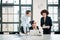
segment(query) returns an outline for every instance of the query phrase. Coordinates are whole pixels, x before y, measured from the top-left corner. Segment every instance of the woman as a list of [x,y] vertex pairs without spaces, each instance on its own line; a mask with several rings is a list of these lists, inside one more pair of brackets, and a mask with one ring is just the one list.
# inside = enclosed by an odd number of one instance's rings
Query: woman
[[30,21],[31,26],[32,25],[29,29],[30,30],[39,30],[38,26],[37,26],[35,21],[33,20],[34,21]]
[[[41,11],[41,15],[43,16],[41,19],[41,26],[43,29],[43,33],[46,34],[50,34],[51,32],[52,21],[50,17],[48,16],[49,12],[48,11],[44,9],[44,10]],[[45,27],[45,28],[44,29],[44,27]]]
[[37,26],[35,21],[34,20],[29,23],[32,25],[29,29],[30,30],[39,30],[39,33],[41,33],[37,35],[42,35],[43,37],[43,31],[41,27],[40,28]]

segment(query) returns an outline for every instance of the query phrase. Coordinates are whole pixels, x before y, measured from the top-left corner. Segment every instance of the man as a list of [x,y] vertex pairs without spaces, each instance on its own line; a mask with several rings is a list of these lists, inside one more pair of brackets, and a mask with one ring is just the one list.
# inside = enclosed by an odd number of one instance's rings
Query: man
[[29,17],[31,17],[31,12],[32,11],[28,10],[26,11],[26,15],[24,15],[21,19],[21,25],[23,28],[24,33],[25,33],[26,35],[27,31],[29,31],[30,23],[29,24],[30,20],[29,22]]

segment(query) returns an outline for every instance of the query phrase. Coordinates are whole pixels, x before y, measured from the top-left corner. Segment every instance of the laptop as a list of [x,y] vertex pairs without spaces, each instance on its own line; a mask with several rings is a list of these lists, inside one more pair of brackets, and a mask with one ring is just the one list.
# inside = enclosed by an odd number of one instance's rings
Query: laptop
[[41,34],[39,30],[30,30],[30,33],[29,34],[33,36],[41,36]]

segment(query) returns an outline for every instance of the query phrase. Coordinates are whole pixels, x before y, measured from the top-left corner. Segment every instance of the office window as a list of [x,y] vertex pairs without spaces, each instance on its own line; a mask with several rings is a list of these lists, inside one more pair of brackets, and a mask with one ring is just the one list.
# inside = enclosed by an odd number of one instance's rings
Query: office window
[[48,4],[58,4],[58,0],[48,0]]
[[14,21],[13,16],[15,15],[10,15],[6,16],[8,17],[7,21],[8,20],[7,22],[14,22],[13,19]]
[[14,18],[14,22],[19,22],[19,15],[14,15],[14,16],[13,20]]
[[14,27],[13,24],[7,24],[8,26],[8,30],[9,32],[13,32],[14,31]]
[[6,15],[9,14],[7,15],[12,14],[14,13],[14,7],[13,6],[11,7],[2,7],[2,14],[4,15]]
[[14,4],[19,4],[19,0],[14,0]]
[[14,22],[19,22],[19,6],[14,6]]
[[13,17],[15,16],[11,15],[2,15],[2,21],[5,22],[14,22],[14,18]]
[[48,6],[48,10],[50,14],[48,15],[51,16],[53,22],[54,21],[58,21],[58,7],[56,6]]
[[6,3],[5,4],[7,3],[12,4],[19,4],[19,0],[2,0],[2,3]]
[[3,24],[3,29],[2,27],[3,31],[5,31],[14,32],[12,31],[16,32],[20,29],[17,28],[19,28],[19,24]]
[[[22,16],[25,15],[26,10],[32,10],[32,0],[2,0],[2,30],[5,31],[18,31],[19,30],[18,27],[20,27],[20,23],[21,25],[20,21],[19,21]],[[31,17],[28,19],[31,20]],[[19,3],[19,1],[20,1],[20,2]],[[20,5],[20,3],[21,3],[21,4]],[[13,4],[14,4],[14,5],[13,6]],[[7,24],[6,25],[6,23],[7,23]]]
[[5,31],[13,32],[14,31],[14,27],[13,24],[3,24],[3,31],[2,29],[3,33]]
[[59,23],[55,23],[53,24],[54,28],[54,31],[58,31],[59,28],[57,27],[59,27],[58,24]]
[[51,27],[51,31],[58,31],[59,28],[59,24],[57,23],[53,23],[53,26]]
[[2,0],[2,3],[13,3],[13,0]]
[[14,11],[14,7],[12,6],[13,7],[9,6],[11,7],[6,7],[7,9],[7,14],[9,15],[13,15]]
[[19,14],[19,6],[12,6],[8,7],[3,7],[2,10],[3,10],[2,13],[5,14]]
[[[13,22],[19,22],[19,6],[2,6],[2,22],[5,22],[4,24],[1,25],[3,26],[2,31],[9,31],[9,32],[12,31],[13,32],[14,30],[18,30],[18,29],[16,29],[14,25],[15,23],[13,23]],[[5,23],[10,22],[8,24],[5,24]],[[18,23],[16,23],[17,25]],[[12,23],[11,22],[12,22]],[[15,28],[15,29],[14,28]]]
[[2,0],[2,3],[6,3],[8,1],[6,0]]
[[57,14],[58,14],[58,7],[56,6],[48,6],[48,10],[50,14],[54,14],[52,13]]
[[2,15],[3,19],[3,22],[19,22],[19,6],[13,6],[15,7],[11,6],[13,7],[4,7],[3,6],[2,11],[3,17]]
[[58,22],[58,12],[59,0],[48,0],[48,6],[49,16],[51,17],[53,24],[52,29],[51,27],[51,31],[57,31],[59,26],[57,25],[59,25]]
[[19,31],[19,24],[14,24],[14,31]]
[[14,14],[19,14],[19,6],[14,6]]
[[21,4],[32,4],[32,0],[21,0]]
[[7,0],[7,3],[13,3],[13,0]]
[[5,15],[2,15],[2,20],[3,22],[7,22],[8,17],[7,19],[7,17],[9,16]]
[[8,31],[8,25],[6,24],[2,24],[2,29],[3,33],[4,31]]
[[2,7],[2,14],[7,14],[7,9],[9,8],[5,7]]

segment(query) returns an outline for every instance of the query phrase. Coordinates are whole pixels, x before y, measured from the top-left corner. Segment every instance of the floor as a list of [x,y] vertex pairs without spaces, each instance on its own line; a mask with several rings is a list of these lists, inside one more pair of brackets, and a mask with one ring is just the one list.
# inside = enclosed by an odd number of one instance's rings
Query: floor
[[0,40],[60,40],[60,34],[53,34],[49,35],[37,36],[32,36],[26,35],[28,36],[24,35],[20,35],[16,34],[14,35],[0,35]]

